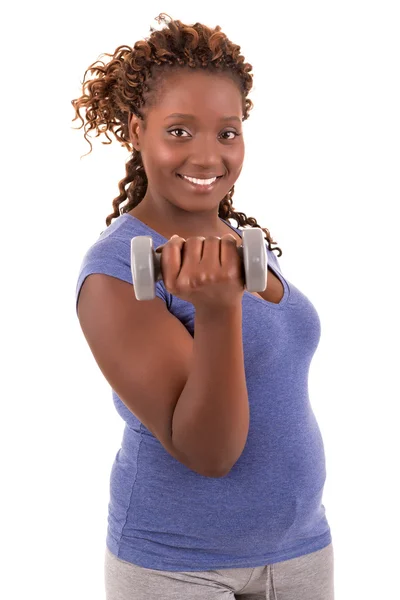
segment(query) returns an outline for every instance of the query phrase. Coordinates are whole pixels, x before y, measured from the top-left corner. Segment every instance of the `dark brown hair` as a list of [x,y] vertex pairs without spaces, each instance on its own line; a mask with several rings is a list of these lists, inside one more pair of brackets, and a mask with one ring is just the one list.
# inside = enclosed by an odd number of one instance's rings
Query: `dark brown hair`
[[[95,137],[104,134],[108,141],[102,144],[108,144],[112,142],[108,134],[112,133],[118,141],[132,153],[132,157],[126,162],[126,175],[118,184],[120,194],[112,201],[113,213],[106,217],[107,228],[113,219],[136,207],[144,197],[147,187],[147,177],[143,165],[140,151],[136,151],[129,140],[128,119],[131,112],[144,121],[142,127],[146,128],[145,111],[156,105],[161,94],[166,77],[173,72],[184,69],[196,69],[231,77],[241,91],[243,103],[243,121],[247,119],[254,103],[246,96],[253,86],[252,65],[245,62],[239,46],[231,42],[218,25],[213,29],[199,23],[189,26],[162,13],[155,19],[159,24],[162,20],[167,25],[159,31],[150,27],[151,35],[143,40],[137,41],[132,48],[124,45],[116,48],[114,54],[102,54],[111,58],[106,65],[101,59],[90,65],[85,72],[82,84],[82,96],[71,101],[76,113],[73,121],[79,118],[82,123],[78,129],[84,128],[84,136],[92,152],[92,146],[87,133],[94,129],[98,132]],[[232,202],[234,191],[234,185],[219,204],[219,217],[225,220],[235,219],[239,227],[248,226],[260,228],[266,234],[269,250],[276,250],[282,255],[282,249],[270,247],[275,243],[267,228],[261,228],[254,217],[247,217],[243,212],[235,212]],[[94,73],[95,77],[86,81],[87,72]],[[85,122],[80,113],[81,108],[84,112]],[[119,206],[126,200],[124,207]]]

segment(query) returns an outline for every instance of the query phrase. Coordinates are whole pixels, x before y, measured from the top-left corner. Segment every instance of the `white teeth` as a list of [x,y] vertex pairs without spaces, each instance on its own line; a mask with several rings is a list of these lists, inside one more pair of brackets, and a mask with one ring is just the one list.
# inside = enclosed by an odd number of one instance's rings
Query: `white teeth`
[[217,177],[215,177],[211,179],[197,179],[189,177],[182,175],[183,178],[193,183],[201,185],[209,185],[215,181],[216,181]]

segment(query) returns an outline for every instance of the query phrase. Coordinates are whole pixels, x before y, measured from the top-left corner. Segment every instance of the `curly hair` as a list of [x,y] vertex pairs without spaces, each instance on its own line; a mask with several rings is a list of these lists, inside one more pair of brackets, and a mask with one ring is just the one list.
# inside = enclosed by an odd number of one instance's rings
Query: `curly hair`
[[[143,40],[137,41],[132,48],[125,45],[117,47],[113,54],[104,53],[99,58],[110,57],[108,63],[98,60],[91,64],[85,72],[82,84],[82,96],[71,101],[75,111],[74,121],[79,118],[82,124],[76,129],[84,128],[84,137],[93,151],[88,133],[95,128],[96,138],[103,133],[108,140],[102,144],[111,144],[110,132],[126,148],[133,154],[126,164],[126,175],[118,184],[119,194],[112,202],[113,212],[106,217],[106,226],[110,225],[112,220],[136,207],[144,197],[147,189],[147,177],[140,153],[130,143],[128,120],[131,112],[143,121],[143,128],[146,129],[146,111],[156,105],[162,93],[163,87],[169,74],[184,69],[194,69],[216,74],[222,73],[232,79],[239,88],[242,95],[243,121],[247,119],[254,103],[246,97],[253,85],[252,65],[245,62],[239,46],[230,41],[218,25],[213,29],[202,24],[186,25],[162,12],[155,20],[159,23],[163,21],[166,25],[161,31],[150,27],[151,35]],[[255,218],[247,217],[244,213],[235,211],[232,201],[234,185],[219,204],[219,217],[225,220],[235,219],[239,227],[249,226],[260,228],[265,233],[269,249],[276,250],[282,255],[280,247],[272,248],[270,244],[275,244],[268,229],[260,227]],[[94,74],[94,78],[86,80],[87,72]],[[83,119],[79,112],[85,110]]]

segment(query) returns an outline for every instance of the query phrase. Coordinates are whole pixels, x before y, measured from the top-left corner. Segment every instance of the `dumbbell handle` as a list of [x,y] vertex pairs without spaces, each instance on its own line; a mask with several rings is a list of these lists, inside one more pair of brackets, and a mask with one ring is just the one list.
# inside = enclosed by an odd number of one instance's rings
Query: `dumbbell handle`
[[[163,279],[162,274],[161,263],[161,259],[162,249],[160,250],[156,250],[153,252],[154,272],[154,277],[156,282]],[[244,252],[243,245],[237,246],[237,250],[241,260],[244,269]]]

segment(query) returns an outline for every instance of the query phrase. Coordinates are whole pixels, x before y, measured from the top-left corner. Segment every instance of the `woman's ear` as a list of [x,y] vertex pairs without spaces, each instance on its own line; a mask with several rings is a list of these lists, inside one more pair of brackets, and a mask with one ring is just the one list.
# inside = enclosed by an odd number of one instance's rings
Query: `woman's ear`
[[128,126],[129,138],[132,144],[137,151],[141,150],[140,149],[139,139],[138,135],[139,121],[138,117],[132,113],[129,113],[128,120]]

